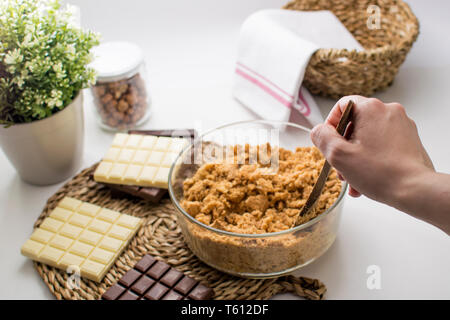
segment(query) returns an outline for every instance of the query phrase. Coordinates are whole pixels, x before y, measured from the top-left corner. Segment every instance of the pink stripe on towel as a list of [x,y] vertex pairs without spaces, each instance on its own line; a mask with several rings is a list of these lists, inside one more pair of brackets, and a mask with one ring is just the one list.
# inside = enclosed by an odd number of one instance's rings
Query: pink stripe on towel
[[294,97],[290,94],[281,88],[271,81],[255,71],[245,65],[240,62],[237,62],[237,65],[249,71],[258,77],[264,80],[270,84],[272,86],[289,97],[293,99]]
[[266,85],[257,79],[244,72],[244,71],[238,68],[236,68],[236,73],[245,79],[254,84],[271,96],[285,106],[289,108],[291,108],[292,104],[292,101],[288,101]]
[[[291,101],[283,98],[282,96],[278,94],[267,85],[266,85],[257,79],[258,77],[266,82],[271,86],[292,99],[295,98],[287,92],[265,77],[240,62],[236,62],[238,66],[255,75],[253,77],[249,74],[238,68],[236,69],[236,73],[249,80],[286,106],[290,108],[292,107]],[[299,92],[297,104],[302,105],[302,110],[298,110],[305,116],[310,116],[311,112],[310,106],[304,97],[300,88]]]
[[[299,100],[301,100],[304,106],[304,107],[306,107],[299,111],[305,116],[309,116],[311,112],[309,105],[303,95],[300,88],[299,93]],[[306,110],[304,111],[305,108],[306,108]]]

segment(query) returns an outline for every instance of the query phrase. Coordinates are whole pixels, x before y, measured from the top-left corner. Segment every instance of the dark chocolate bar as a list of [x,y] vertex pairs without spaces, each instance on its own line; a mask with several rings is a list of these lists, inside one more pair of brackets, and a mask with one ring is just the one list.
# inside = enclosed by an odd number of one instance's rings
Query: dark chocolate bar
[[129,129],[128,134],[138,134],[147,135],[162,136],[178,138],[194,138],[197,132],[193,129],[163,129],[161,130],[130,130]]
[[125,193],[125,195],[129,195],[143,199],[155,204],[159,203],[162,198],[167,194],[167,189],[163,189],[150,187],[144,187],[125,185],[112,184],[102,183],[111,189],[111,195],[113,198],[118,197],[123,197]]
[[[103,183],[103,184],[111,189],[113,197],[121,197],[125,194],[140,198],[148,201],[155,204],[159,203],[162,198],[167,194],[167,190],[158,188],[150,187],[141,187],[137,186],[123,185]],[[175,137],[195,139],[194,138],[197,132],[193,129],[164,129],[162,130],[129,130],[128,133],[133,134],[151,135],[160,136]]]
[[214,295],[214,290],[205,286],[194,279],[171,267],[165,262],[156,260],[153,256],[147,254],[115,284],[110,287],[102,296],[102,300],[187,300],[206,300],[211,299]]

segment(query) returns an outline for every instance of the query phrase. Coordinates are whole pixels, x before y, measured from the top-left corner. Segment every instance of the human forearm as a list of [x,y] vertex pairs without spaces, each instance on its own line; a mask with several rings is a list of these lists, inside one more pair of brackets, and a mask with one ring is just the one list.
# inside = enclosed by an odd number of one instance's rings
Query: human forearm
[[419,219],[434,225],[450,235],[450,175],[435,172],[431,170],[414,176],[400,183],[399,189],[402,190],[396,194],[396,198],[389,204]]

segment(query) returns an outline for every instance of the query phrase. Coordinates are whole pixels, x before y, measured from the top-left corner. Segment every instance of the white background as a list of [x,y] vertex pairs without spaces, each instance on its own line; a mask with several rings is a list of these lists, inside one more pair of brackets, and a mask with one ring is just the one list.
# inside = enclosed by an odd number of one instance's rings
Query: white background
[[[286,2],[278,0],[229,0],[225,1],[199,0],[146,1],[72,0],[73,4],[80,6],[83,26],[102,33],[104,40],[128,40],[138,43],[145,51],[148,72],[148,80],[153,100],[153,114],[145,128],[166,128],[191,127],[199,121],[205,130],[226,123],[255,117],[231,98],[231,87],[237,38],[240,25],[249,14],[259,9],[280,7]],[[417,299],[450,299],[450,238],[441,231],[396,210],[363,197],[359,199],[347,198],[337,240],[330,250],[318,260],[297,274],[321,279],[328,287],[327,299]],[[397,101],[404,104],[410,117],[417,122],[423,142],[439,171],[450,173],[450,86],[448,78],[450,71],[450,44],[448,39],[450,2],[444,0],[424,1],[409,1],[421,24],[421,33],[392,87],[375,96],[387,102]],[[2,152],[0,153],[0,299],[52,299],[52,295],[33,267],[32,262],[20,255],[20,247],[31,233],[33,224],[48,199],[62,184],[45,187],[35,187],[22,182]],[[85,115],[86,130],[84,168],[101,159],[112,138],[112,134],[102,131],[97,125],[90,96],[86,96]],[[381,290],[368,290],[366,286],[367,275],[366,270],[369,265],[378,265],[381,269]],[[317,98],[323,115],[328,113],[335,101]],[[295,298],[287,294],[278,296],[282,298]]]

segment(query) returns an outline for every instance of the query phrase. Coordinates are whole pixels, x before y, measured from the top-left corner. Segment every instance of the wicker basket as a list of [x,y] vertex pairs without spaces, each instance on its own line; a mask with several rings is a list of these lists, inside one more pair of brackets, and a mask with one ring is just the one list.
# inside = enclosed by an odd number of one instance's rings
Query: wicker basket
[[[393,80],[419,33],[419,22],[407,4],[399,0],[295,0],[285,5],[283,9],[308,11],[319,10],[331,10],[366,50],[361,52],[351,51],[344,49],[320,49],[311,58],[305,74],[304,81],[305,86],[314,94],[336,98],[346,95],[355,94],[370,96],[376,91],[387,87],[392,84]],[[381,12],[379,29],[369,29],[367,22],[372,13],[367,11],[370,5],[377,5]]]

